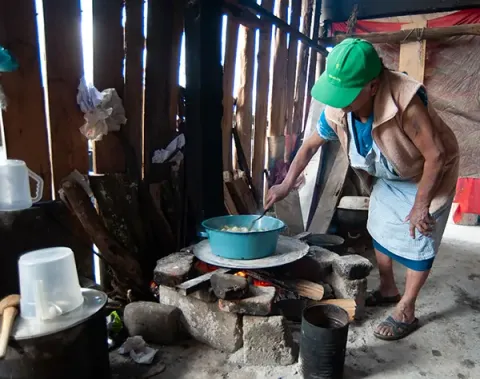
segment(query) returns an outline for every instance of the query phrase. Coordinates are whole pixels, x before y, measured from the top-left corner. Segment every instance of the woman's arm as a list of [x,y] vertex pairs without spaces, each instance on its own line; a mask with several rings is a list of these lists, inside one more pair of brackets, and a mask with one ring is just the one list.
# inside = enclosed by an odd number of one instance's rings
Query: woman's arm
[[404,129],[406,133],[421,153],[425,160],[423,173],[420,181],[418,185],[418,189],[414,205],[411,212],[407,218],[410,222],[410,231],[412,238],[415,238],[415,227],[423,234],[428,235],[431,231],[434,221],[429,214],[429,207],[436,190],[442,179],[442,174],[445,161],[445,151],[444,146],[434,128],[426,106],[423,103],[418,96],[415,96],[410,105],[408,106],[403,115],[404,121]]
[[265,205],[265,209],[269,209],[275,203],[285,198],[295,185],[297,179],[304,170],[314,155],[318,150],[326,141],[317,132],[313,132],[304,142],[297,153],[282,184],[272,187],[268,192]]

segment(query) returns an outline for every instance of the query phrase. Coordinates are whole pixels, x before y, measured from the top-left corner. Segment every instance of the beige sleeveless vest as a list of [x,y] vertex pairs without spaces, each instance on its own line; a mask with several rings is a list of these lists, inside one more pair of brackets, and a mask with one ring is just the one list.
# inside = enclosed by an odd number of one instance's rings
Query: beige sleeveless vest
[[[420,152],[404,131],[404,124],[402,120],[402,114],[418,91],[422,84],[402,73],[385,70],[381,77],[380,86],[374,101],[374,118],[372,130],[373,138],[382,153],[391,163],[400,177],[418,182],[423,174],[424,158]],[[445,147],[445,163],[442,180],[431,203],[430,212],[433,213],[443,207],[454,195],[458,176],[459,162],[459,150],[457,141],[453,132],[438,115],[429,103],[428,110],[433,124]],[[349,138],[346,114],[340,109],[326,107],[325,114],[328,123],[336,133],[344,150],[348,153],[348,144]],[[370,188],[371,180],[366,172],[355,169],[366,188]]]

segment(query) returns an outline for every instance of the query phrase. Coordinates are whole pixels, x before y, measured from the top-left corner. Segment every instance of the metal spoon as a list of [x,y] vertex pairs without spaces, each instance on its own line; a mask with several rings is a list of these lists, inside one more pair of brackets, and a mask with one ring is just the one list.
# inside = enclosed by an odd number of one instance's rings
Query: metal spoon
[[268,210],[269,209],[265,209],[259,217],[253,220],[249,228],[248,227],[248,231],[251,231],[254,226],[255,223],[265,216]]

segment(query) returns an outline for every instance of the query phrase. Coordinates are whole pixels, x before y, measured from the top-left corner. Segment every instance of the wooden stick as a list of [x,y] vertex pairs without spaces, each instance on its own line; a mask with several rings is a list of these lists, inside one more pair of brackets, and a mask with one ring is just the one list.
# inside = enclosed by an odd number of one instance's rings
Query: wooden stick
[[146,284],[143,279],[141,269],[139,263],[131,257],[130,253],[123,248],[118,242],[111,237],[93,206],[92,202],[88,196],[78,183],[66,179],[62,184],[62,190],[69,205],[79,220],[92,241],[99,249],[100,255],[119,275],[121,279],[132,284],[135,289],[141,291],[146,288]]
[[[260,30],[258,56],[258,62],[257,85],[256,89],[257,93],[256,102],[254,140],[254,147],[252,167],[252,179],[254,187],[257,192],[257,197],[260,202],[263,198],[265,159],[266,136],[267,124],[269,85],[269,71],[271,47],[271,27],[264,30]],[[270,10],[273,8],[273,0],[263,0],[262,5],[265,9]]]
[[324,293],[324,287],[320,284],[313,282],[305,280],[294,280],[285,282],[290,285],[299,296],[313,300],[319,301],[323,299]]
[[300,41],[319,53],[328,56],[328,51],[324,47],[319,45],[313,40],[301,33],[296,29],[292,27],[286,22],[280,18],[274,15],[263,7],[259,5],[255,2],[251,0],[239,0],[239,3],[253,10],[257,13],[261,15],[265,20],[274,25],[278,28],[285,33],[290,33],[291,37]]
[[447,27],[433,28],[420,28],[409,30],[404,30],[393,32],[382,32],[368,33],[348,36],[342,33],[330,38],[324,38],[319,40],[326,44],[337,44],[348,38],[359,38],[364,39],[373,43],[389,43],[393,44],[398,43],[406,43],[414,41],[427,40],[442,40],[451,37],[469,35],[480,35],[480,24],[469,24],[465,25],[459,25]]
[[6,354],[8,346],[8,342],[15,318],[18,313],[17,307],[9,307],[4,310],[2,320],[2,327],[0,337],[0,359],[4,358]]
[[246,172],[250,173],[251,161],[251,146],[253,119],[252,111],[253,105],[253,77],[254,65],[255,43],[255,31],[242,26],[240,28],[240,39],[239,53],[240,68],[239,87],[237,96],[236,119],[236,128],[238,132],[240,141],[246,161],[247,167],[241,169]]
[[[303,120],[304,116],[306,84],[310,50],[305,45],[301,45],[300,50],[298,65],[297,77],[293,109],[292,133],[299,134],[303,128]],[[308,35],[310,34],[313,12],[313,0],[303,0],[302,5],[303,33]]]
[[216,270],[202,275],[195,278],[182,283],[176,286],[176,291],[185,296],[186,296],[208,285],[213,274],[217,273],[224,274],[233,271],[230,269],[220,268]]
[[234,101],[233,94],[234,79],[237,45],[239,27],[237,23],[229,18],[227,23],[226,46],[224,62],[223,85],[223,104],[222,135],[222,142],[223,170],[231,172],[233,170],[232,157],[232,139],[233,115],[233,105]]
[[330,300],[323,300],[319,303],[322,304],[329,304],[336,305],[344,309],[348,313],[350,321],[353,321],[355,317],[356,307],[357,307],[356,303],[354,299],[332,299]]

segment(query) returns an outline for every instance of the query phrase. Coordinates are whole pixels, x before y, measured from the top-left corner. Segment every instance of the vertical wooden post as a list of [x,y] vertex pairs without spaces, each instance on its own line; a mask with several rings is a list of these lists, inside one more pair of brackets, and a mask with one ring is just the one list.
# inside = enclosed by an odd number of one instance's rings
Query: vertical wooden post
[[[297,62],[298,44],[298,40],[294,38],[290,35],[288,50],[287,84],[287,122],[285,135],[289,135],[293,134],[292,126],[293,116],[293,110],[297,73]],[[300,23],[301,10],[302,6],[301,1],[292,1],[291,16],[291,21],[290,25],[295,29],[299,29]]]
[[[286,113],[285,147],[284,158],[285,162],[289,162],[296,143],[296,136],[293,130],[293,124],[294,102],[297,73],[297,63],[298,41],[290,35],[288,51],[287,83],[286,98]],[[291,21],[290,25],[295,29],[299,29],[301,10],[302,5],[300,1],[293,1],[291,9]]]
[[185,158],[187,185],[187,191],[197,224],[204,218],[225,214],[223,190],[222,165],[222,131],[221,127],[223,108],[221,53],[221,32],[222,0],[199,0],[188,2],[185,17],[186,49],[186,74],[187,78],[186,99],[186,115],[187,125],[185,153]]
[[25,161],[28,167],[44,178],[44,200],[52,199],[51,176],[51,170],[45,110],[45,102],[41,76],[35,6],[33,0],[21,0],[18,2],[0,1],[0,44],[9,50],[15,57],[19,64],[19,69],[15,72],[4,74],[1,79],[8,101],[7,111],[3,113],[3,119],[5,131],[5,141],[8,157]]
[[[306,113],[307,115],[311,99],[311,95],[310,92],[315,82],[317,77],[316,73],[317,63],[317,53],[313,50],[311,50],[310,57],[308,77],[307,84],[307,95],[306,102],[307,106]],[[321,12],[322,0],[315,0],[315,4],[313,20],[312,35],[312,40],[317,40],[319,36],[320,30],[320,20]]]
[[227,29],[226,33],[223,81],[223,106],[222,131],[222,152],[223,170],[230,173],[233,169],[232,158],[232,138],[233,116],[233,102],[234,104],[233,92],[235,73],[235,69],[237,46],[239,27],[238,23],[229,16],[227,23]]
[[[257,199],[263,199],[264,176],[265,160],[267,120],[269,91],[269,80],[270,72],[269,72],[271,45],[272,28],[269,26],[260,30],[258,55],[257,82],[256,90],[257,94],[255,109],[254,147],[252,167],[252,179],[254,186],[257,191]],[[262,5],[267,11],[272,11],[273,5],[273,0],[262,0]]]
[[55,188],[59,189],[61,180],[67,176],[72,170],[76,169],[82,173],[87,173],[89,168],[88,159],[88,150],[86,138],[80,133],[79,129],[85,121],[82,113],[76,101],[77,90],[79,81],[83,74],[80,0],[43,0],[44,10],[47,71],[48,98],[51,134],[52,163]]
[[[298,72],[295,93],[292,127],[292,133],[298,134],[302,131],[303,125],[305,102],[305,97],[308,66],[310,53],[310,49],[301,43],[298,66]],[[302,11],[303,25],[302,32],[307,35],[310,35],[312,20],[314,0],[302,0]]]
[[[148,183],[160,181],[169,177],[166,169],[169,165],[151,164],[154,151],[165,147],[174,137],[176,130],[176,109],[178,89],[178,71],[180,35],[178,31],[178,17],[177,12],[182,12],[183,8],[180,1],[171,0],[167,1],[148,1],[147,48],[147,58],[145,92],[145,114],[144,141],[145,177]],[[176,66],[176,74],[172,66]],[[171,96],[175,93],[175,99]]]
[[[122,14],[123,0],[93,0],[93,30],[94,70],[94,84],[99,91],[109,88],[115,88],[119,96],[123,96],[124,81],[123,77],[124,49],[124,33],[122,23]],[[116,135],[110,133],[101,140],[94,143],[94,171],[100,173],[106,173],[123,172],[125,169],[125,157],[120,141]]]
[[[274,49],[272,91],[270,113],[270,131],[269,135],[275,137],[284,135],[286,123],[286,88],[287,82],[286,78],[287,72],[287,65],[288,57],[287,53],[286,34],[278,28],[276,28],[275,35]],[[276,16],[286,21],[287,16],[288,0],[277,0],[275,10]]]
[[132,159],[136,162],[131,163],[134,171],[131,175],[139,178],[143,178],[143,126],[144,104],[144,66],[143,57],[145,45],[144,26],[144,0],[126,0],[125,4],[126,10],[125,39],[126,54],[125,67],[124,104],[127,119],[127,123],[124,127],[122,133],[133,153]]
[[[410,76],[418,81],[423,82],[424,80],[426,49],[426,40],[416,42],[403,43],[400,45],[399,66],[399,71],[406,72]],[[413,16],[415,22],[402,26],[402,30],[427,27],[427,21],[422,19],[417,19]]]
[[251,167],[251,150],[252,136],[253,116],[252,112],[253,108],[253,80],[255,45],[255,30],[240,26],[240,44],[239,48],[240,54],[240,80],[237,98],[236,119],[236,125],[245,157],[250,169]]

